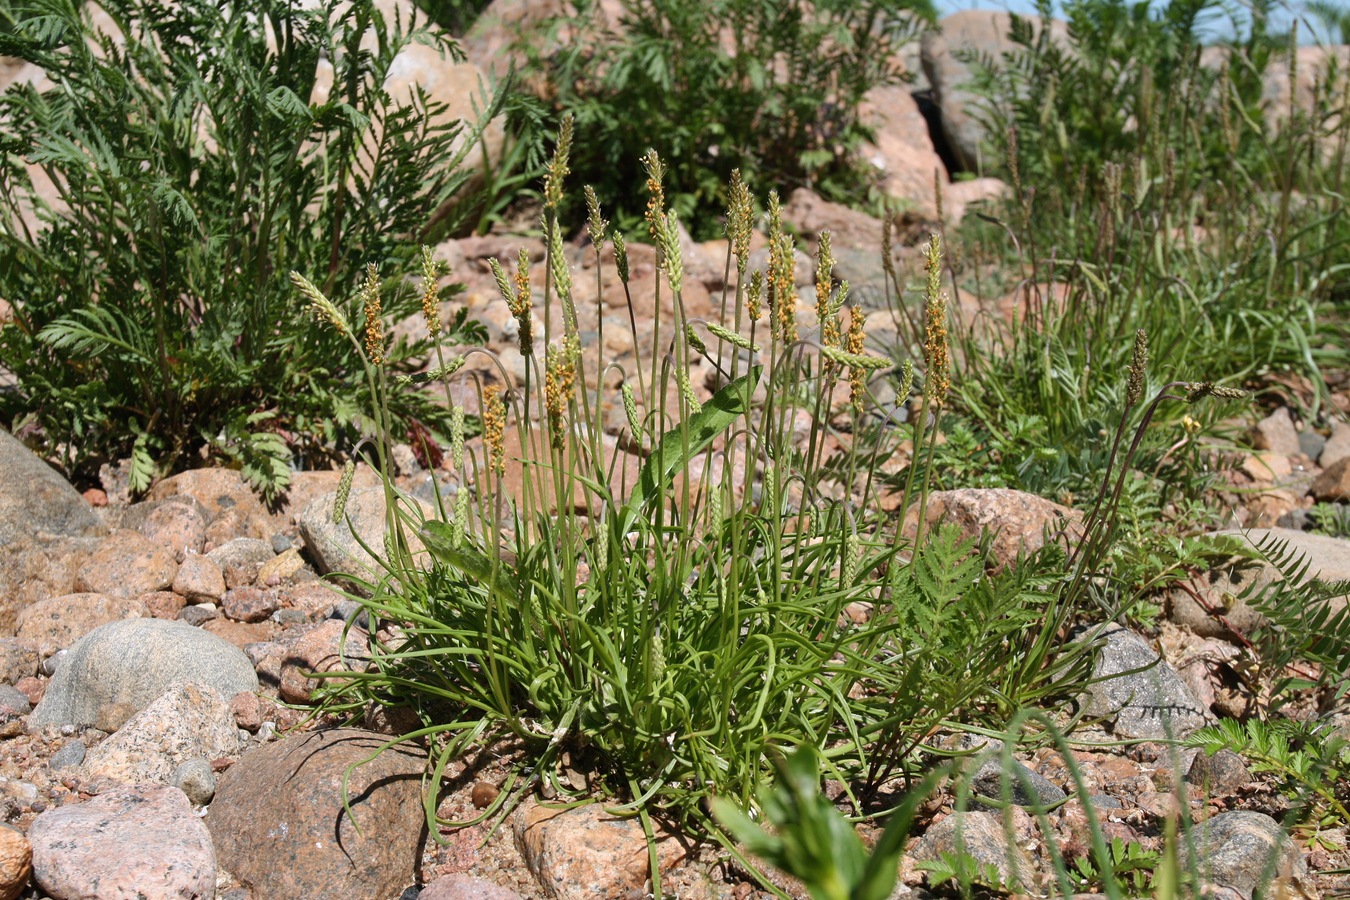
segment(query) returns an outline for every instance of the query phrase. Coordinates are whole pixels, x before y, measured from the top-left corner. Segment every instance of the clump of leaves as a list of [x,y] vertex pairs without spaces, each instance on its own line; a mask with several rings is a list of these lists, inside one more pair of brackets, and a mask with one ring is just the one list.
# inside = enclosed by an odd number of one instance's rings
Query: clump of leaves
[[616,21],[607,21],[600,2],[575,0],[555,19],[558,28],[581,29],[586,39],[572,38],[530,64],[547,79],[554,109],[574,115],[585,141],[574,153],[573,169],[583,182],[591,184],[625,229],[632,229],[643,212],[630,187],[644,178],[638,160],[652,147],[667,161],[670,202],[697,237],[711,236],[728,199],[724,190],[733,169],[739,169],[747,181],[809,186],[834,200],[868,201],[873,174],[854,152],[868,134],[858,116],[860,100],[872,88],[901,78],[892,55],[922,21],[934,19],[932,0],[823,0],[807,6],[785,0],[713,0],[696,4],[677,0],[622,0]]
[[[96,28],[87,6],[71,0],[0,0],[0,53],[40,65],[51,85],[14,84],[0,99],[0,196],[0,293],[14,312],[0,331],[0,361],[18,380],[0,401],[7,419],[44,439],[47,451],[75,478],[91,478],[102,462],[131,455],[133,491],[200,452],[233,463],[269,498],[285,487],[293,464],[359,437],[362,409],[370,407],[359,359],[344,340],[312,329],[298,312],[286,274],[292,267],[308,271],[356,317],[361,266],[371,259],[381,273],[411,259],[434,212],[447,209],[467,177],[458,165],[475,141],[417,86],[411,98],[393,98],[384,88],[399,50],[415,39],[456,55],[454,43],[409,21],[388,20],[371,0],[311,5],[255,0],[226,7],[206,0],[111,0],[100,5],[115,27]],[[392,400],[395,417],[443,429],[448,412],[411,391]],[[395,285],[382,291],[383,316],[398,318],[414,313],[419,299]],[[426,342],[399,341],[384,352],[394,368],[425,356]],[[33,182],[39,172],[58,186],[58,198],[48,203]]]
[[1278,719],[1249,719],[1245,723],[1225,718],[1216,725],[1202,728],[1187,739],[1187,746],[1198,747],[1211,756],[1222,748],[1242,755],[1253,773],[1274,775],[1279,789],[1292,804],[1289,824],[1323,828],[1344,828],[1350,823],[1350,742],[1326,724]]

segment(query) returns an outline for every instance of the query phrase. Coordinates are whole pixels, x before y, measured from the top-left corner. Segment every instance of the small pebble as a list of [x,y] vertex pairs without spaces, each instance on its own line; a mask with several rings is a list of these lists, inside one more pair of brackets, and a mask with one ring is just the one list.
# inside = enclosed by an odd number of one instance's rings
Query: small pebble
[[256,734],[256,739],[258,743],[264,743],[276,735],[276,726],[274,722],[264,721],[259,728]]
[[194,757],[187,760],[177,767],[173,777],[173,784],[185,793],[193,806],[205,806],[213,798],[216,787],[216,780],[210,761],[200,757]]
[[87,749],[83,741],[78,739],[67,743],[50,758],[49,767],[54,770],[78,766],[84,761]]
[[308,617],[304,611],[297,609],[285,608],[276,610],[271,617],[272,620],[283,626],[287,626],[308,623]]
[[281,533],[271,536],[271,543],[274,553],[280,554],[291,548],[292,544],[291,538]]
[[268,641],[262,641],[260,642],[252,642],[244,645],[243,651],[255,668],[275,650],[279,647],[279,643]]
[[206,622],[218,618],[219,614],[214,604],[201,604],[186,607],[178,613],[177,619],[193,626],[200,626]]
[[496,798],[500,792],[499,788],[486,782],[476,780],[471,791],[471,799],[474,806],[479,809],[483,809],[489,806]]

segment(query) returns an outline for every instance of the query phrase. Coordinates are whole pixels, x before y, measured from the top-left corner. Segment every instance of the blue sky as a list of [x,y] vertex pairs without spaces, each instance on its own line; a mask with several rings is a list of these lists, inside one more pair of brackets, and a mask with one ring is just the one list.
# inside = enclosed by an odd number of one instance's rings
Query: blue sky
[[[940,14],[969,9],[1001,9],[1023,14],[1035,12],[1035,0],[935,0]],[[1288,27],[1295,17],[1302,12],[1302,3],[1292,0],[1274,17],[1274,26],[1282,30]],[[1232,30],[1225,16],[1215,17],[1214,24],[1216,36],[1231,36]],[[1311,43],[1315,38],[1307,32],[1311,23],[1305,20],[1299,24],[1301,43]],[[1239,15],[1247,6],[1239,0],[1227,0],[1226,5]],[[1164,6],[1167,0],[1154,0],[1154,6]],[[1062,4],[1057,0],[1054,4],[1057,9]],[[1349,9],[1350,0],[1342,0]]]

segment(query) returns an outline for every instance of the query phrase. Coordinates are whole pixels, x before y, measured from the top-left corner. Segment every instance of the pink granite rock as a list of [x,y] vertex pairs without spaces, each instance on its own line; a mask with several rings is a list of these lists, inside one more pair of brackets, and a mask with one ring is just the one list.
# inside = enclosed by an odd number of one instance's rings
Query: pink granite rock
[[172,584],[178,568],[173,549],[155,545],[138,532],[123,530],[114,533],[100,541],[96,551],[80,565],[76,575],[76,587],[78,591],[101,593],[115,597],[132,597],[147,592],[168,589]]
[[143,897],[209,900],[215,896],[216,863],[210,835],[181,790],[173,787],[151,785],[115,790],[79,804],[70,804],[42,813],[29,828],[35,882],[53,897],[96,897],[102,900],[132,900]]
[[83,635],[104,624],[121,619],[146,617],[149,611],[140,600],[86,592],[54,597],[36,603],[21,611],[17,618],[17,638],[36,648],[44,658],[73,645]]
[[191,552],[182,560],[172,586],[174,592],[183,596],[191,603],[219,602],[226,592],[225,580],[220,568],[210,558]]

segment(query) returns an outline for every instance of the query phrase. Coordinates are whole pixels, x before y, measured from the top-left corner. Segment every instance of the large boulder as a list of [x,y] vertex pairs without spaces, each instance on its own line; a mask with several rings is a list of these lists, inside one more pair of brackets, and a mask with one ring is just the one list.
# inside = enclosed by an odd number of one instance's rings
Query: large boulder
[[258,682],[252,663],[242,651],[222,639],[181,622],[150,618],[118,620],[96,628],[71,647],[48,685],[41,702],[29,717],[30,729],[48,725],[91,725],[110,733],[177,684],[194,683],[211,687],[226,698],[241,692],[257,690]]
[[92,778],[107,778],[127,784],[171,784],[179,767],[196,758],[215,759],[239,752],[239,737],[230,703],[212,687],[186,683],[176,685],[130,719],[113,735],[90,750],[84,762],[85,773]]
[[256,896],[277,900],[305,900],[322,897],[393,897],[414,880],[425,820],[421,803],[422,776],[427,760],[422,749],[402,743],[366,761],[389,738],[353,728],[291,735],[247,753],[220,777],[208,822],[221,864]]

